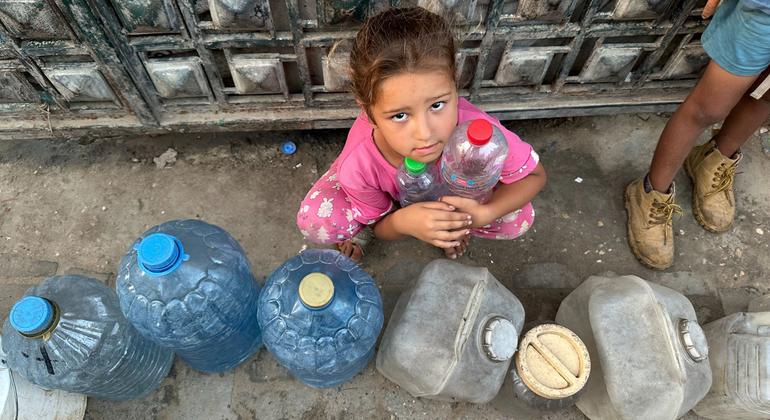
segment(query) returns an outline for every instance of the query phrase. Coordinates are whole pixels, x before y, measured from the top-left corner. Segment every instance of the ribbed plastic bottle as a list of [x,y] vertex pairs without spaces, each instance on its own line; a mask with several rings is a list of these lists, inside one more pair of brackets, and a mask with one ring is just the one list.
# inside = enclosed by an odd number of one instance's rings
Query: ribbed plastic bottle
[[52,277],[29,289],[23,298],[15,303],[4,325],[2,344],[9,368],[38,386],[80,393],[103,399],[126,400],[145,396],[157,388],[169,372],[173,359],[173,353],[142,337],[122,315],[115,292],[96,280],[75,275]]
[[307,385],[320,388],[332,387],[347,381],[364,369],[373,357],[376,343],[384,322],[380,293],[373,279],[353,261],[334,250],[310,249],[288,260],[270,275],[260,296],[259,311],[259,321],[263,331],[266,346],[276,359],[296,378]]
[[397,185],[399,189],[399,201],[402,207],[419,202],[432,201],[436,201],[441,198],[443,185],[437,166],[434,162],[428,163],[419,162],[407,157],[397,172]]
[[451,193],[458,196],[474,199],[482,203],[487,202],[491,197],[495,186],[500,178],[505,160],[508,154],[508,144],[502,132],[495,126],[485,119],[468,120],[457,126],[451,135],[444,149],[441,160],[441,175]]
[[256,317],[257,303],[260,287],[252,274],[249,262],[238,242],[222,228],[197,220],[175,220],[164,223],[145,232],[132,246],[120,263],[117,281],[117,290],[122,311],[141,334],[158,344],[173,351],[194,369],[212,373],[226,371],[238,365],[257,352],[262,344],[261,334]]
[[2,342],[0,338],[0,420],[42,420],[46,419],[65,420],[83,420],[86,411],[87,399],[86,395],[55,389],[45,389],[33,384],[17,373],[10,370],[7,366],[7,356],[2,350]]

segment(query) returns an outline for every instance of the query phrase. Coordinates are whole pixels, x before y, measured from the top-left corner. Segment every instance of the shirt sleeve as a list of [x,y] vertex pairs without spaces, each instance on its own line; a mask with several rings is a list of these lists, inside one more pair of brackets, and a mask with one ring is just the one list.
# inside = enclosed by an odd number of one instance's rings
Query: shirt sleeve
[[537,166],[539,162],[539,156],[532,146],[522,140],[514,133],[504,127],[498,122],[496,126],[501,129],[508,143],[508,155],[505,161],[501,175],[500,181],[505,184],[509,184],[521,180],[532,172]]
[[481,118],[485,119],[497,127],[502,132],[508,143],[508,154],[504,163],[500,181],[505,184],[509,184],[522,179],[531,173],[536,167],[539,161],[539,156],[529,144],[521,140],[517,135],[506,128],[495,118],[474,106],[464,99],[461,99],[459,107],[459,121],[463,122],[470,119]]

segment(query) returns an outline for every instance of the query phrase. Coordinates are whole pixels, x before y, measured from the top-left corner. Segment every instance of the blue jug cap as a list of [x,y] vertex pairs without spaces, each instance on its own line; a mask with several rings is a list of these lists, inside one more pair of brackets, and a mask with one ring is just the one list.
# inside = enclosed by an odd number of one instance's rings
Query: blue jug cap
[[26,335],[34,335],[44,331],[49,327],[54,316],[54,309],[52,304],[46,299],[36,296],[26,296],[15,303],[11,310],[9,317],[12,327],[20,333]]
[[294,142],[290,141],[285,141],[281,146],[281,150],[284,154],[289,155],[293,154],[296,152],[297,148],[296,144]]
[[162,233],[154,233],[142,239],[136,248],[138,261],[141,269],[150,275],[157,276],[164,275],[172,272],[178,268],[182,262],[189,260],[189,255],[184,254],[184,249],[182,244],[176,237]]

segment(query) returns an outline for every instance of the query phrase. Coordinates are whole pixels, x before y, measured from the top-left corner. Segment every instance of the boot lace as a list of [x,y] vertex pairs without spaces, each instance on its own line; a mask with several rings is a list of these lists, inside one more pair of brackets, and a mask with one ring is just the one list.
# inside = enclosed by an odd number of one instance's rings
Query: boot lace
[[[673,202],[673,198],[665,202],[658,201],[657,199],[653,200],[651,211],[649,215],[650,219],[649,223],[652,225],[665,225],[668,227],[672,226],[673,214],[681,215],[683,213],[681,207]],[[667,243],[669,239],[669,229],[664,229],[664,243]]]
[[729,189],[732,188],[737,165],[733,164],[727,166],[727,163],[721,163],[714,175],[712,180],[713,184],[711,186],[712,190],[706,193],[705,197],[710,197],[720,192],[724,191],[727,198],[731,205],[733,204],[729,194]]

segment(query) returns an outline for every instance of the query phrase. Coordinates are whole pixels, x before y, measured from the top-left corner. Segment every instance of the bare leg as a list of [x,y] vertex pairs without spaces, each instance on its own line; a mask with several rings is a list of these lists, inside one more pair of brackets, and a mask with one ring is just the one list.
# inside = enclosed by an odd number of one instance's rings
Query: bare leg
[[[714,139],[720,152],[727,157],[732,157],[751,136],[770,116],[770,94],[766,94],[762,99],[757,100],[748,95],[759,83],[755,83],[740,100],[730,113],[723,124],[721,129]],[[756,80],[761,83],[770,73],[770,69],[768,69]]]
[[650,182],[655,190],[664,193],[668,191],[676,174],[703,131],[711,125],[724,119],[736,105],[756,80],[758,76],[735,76],[723,69],[711,60],[704,74],[690,94],[669,120],[659,139],[650,167]]

